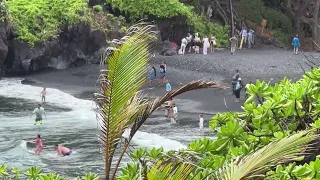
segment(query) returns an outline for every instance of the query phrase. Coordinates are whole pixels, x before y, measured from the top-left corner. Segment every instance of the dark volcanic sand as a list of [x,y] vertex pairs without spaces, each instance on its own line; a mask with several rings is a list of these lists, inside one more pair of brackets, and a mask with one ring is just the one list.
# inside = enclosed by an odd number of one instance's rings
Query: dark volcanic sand
[[[185,83],[195,80],[203,79],[229,83],[237,68],[240,72],[240,76],[245,83],[259,79],[274,82],[278,81],[285,77],[295,80],[301,78],[303,71],[299,64],[299,61],[305,69],[309,68],[304,62],[305,57],[302,53],[295,55],[290,51],[269,47],[265,49],[249,49],[237,50],[234,56],[230,55],[229,50],[218,51],[207,55],[197,54],[187,54],[183,56],[179,55],[170,57],[158,55],[149,63],[157,68],[162,61],[167,61],[167,77],[174,89]],[[84,65],[86,66],[59,71],[43,72],[30,75],[23,77],[37,83],[31,85],[50,87],[48,88],[56,88],[81,98],[91,98],[93,92],[97,90],[96,83],[99,74],[99,70],[104,68],[97,65]],[[233,97],[230,89],[220,90],[207,89],[187,93],[177,98],[180,100],[192,100],[187,103],[198,104],[197,108],[180,108],[181,111],[192,111],[196,113],[208,113],[212,114],[226,110],[223,99],[226,98],[227,105],[233,111],[239,111],[241,103],[233,103]],[[166,88],[157,86],[151,90],[146,87],[148,95],[164,95]],[[306,53],[313,61],[319,63],[320,59],[320,54],[314,53]]]

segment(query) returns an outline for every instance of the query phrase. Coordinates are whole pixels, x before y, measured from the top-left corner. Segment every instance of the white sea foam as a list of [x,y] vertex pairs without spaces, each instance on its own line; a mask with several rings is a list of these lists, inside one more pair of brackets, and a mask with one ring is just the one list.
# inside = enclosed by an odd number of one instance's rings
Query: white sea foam
[[[58,128],[62,125],[66,126],[70,126],[70,128],[74,128],[83,129],[96,126],[96,118],[95,114],[93,110],[94,106],[92,101],[79,99],[69,94],[63,92],[57,89],[47,88],[47,95],[46,99],[48,103],[53,104],[57,106],[71,108],[73,111],[62,113],[48,113],[48,119],[44,123],[48,126],[54,128]],[[0,96],[15,98],[19,98],[41,102],[40,93],[42,88],[29,85],[25,85],[21,84],[21,79],[5,79],[0,81]],[[147,133],[138,131],[133,139],[133,143],[134,143],[142,147],[158,147],[162,146],[166,150],[174,150],[186,147],[180,143],[180,142],[168,139],[160,136],[156,134]],[[23,127],[30,123],[29,118],[25,117],[26,118],[9,118],[10,120],[6,125],[7,127],[11,126],[19,127]],[[29,121],[21,121],[24,119]]]

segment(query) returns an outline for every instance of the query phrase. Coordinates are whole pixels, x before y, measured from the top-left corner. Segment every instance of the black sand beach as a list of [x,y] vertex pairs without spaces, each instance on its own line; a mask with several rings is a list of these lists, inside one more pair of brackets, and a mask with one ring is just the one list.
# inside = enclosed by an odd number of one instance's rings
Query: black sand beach
[[[299,64],[300,63],[305,70],[310,68],[304,63],[306,54],[313,62],[320,62],[320,54],[314,53],[301,53],[298,55],[293,55],[293,52],[272,47],[264,47],[265,49],[261,48],[257,49],[248,49],[238,50],[234,56],[229,53],[229,50],[221,50],[207,55],[197,54],[187,54],[183,56],[162,56],[158,55],[150,61],[150,65],[155,66],[157,70],[159,65],[164,60],[167,64],[167,77],[174,89],[193,80],[197,80],[202,79],[216,81],[222,83],[230,84],[231,79],[237,69],[240,71],[240,76],[245,83],[253,82],[257,79],[268,81],[272,83],[277,82],[285,77],[294,80],[300,79],[303,74],[303,70]],[[95,64],[85,65],[85,66],[58,71],[42,72],[22,77],[35,83],[33,85],[59,89],[68,93],[75,95],[76,97],[88,99],[92,97],[92,93],[97,90],[96,82],[99,74],[99,70],[105,68]],[[242,103],[233,103],[234,98],[231,94],[231,89],[205,89],[187,93],[176,99],[191,100],[187,102],[198,106],[191,108],[180,108],[180,112],[182,111],[200,113],[213,114],[226,111],[224,101],[225,97],[229,109],[233,111],[239,111]],[[153,89],[149,89],[147,85],[144,89],[148,95],[155,95],[157,96],[165,94],[165,88],[157,85]],[[244,96],[244,92],[242,92],[242,97]]]

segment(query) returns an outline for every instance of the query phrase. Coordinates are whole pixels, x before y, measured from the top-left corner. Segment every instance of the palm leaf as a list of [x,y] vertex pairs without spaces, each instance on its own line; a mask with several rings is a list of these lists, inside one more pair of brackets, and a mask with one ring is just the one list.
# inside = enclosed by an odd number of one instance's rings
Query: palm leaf
[[[315,130],[306,130],[277,141],[273,142],[252,154],[242,158],[238,158],[227,164],[225,166],[203,178],[204,179],[231,180],[256,179],[260,179],[264,177],[267,171],[279,164],[282,164],[294,161],[307,154],[312,149],[314,144],[310,143],[313,140],[318,138],[319,136],[315,134]],[[203,168],[197,166],[197,162],[200,162],[201,158],[202,158],[200,154],[193,153],[185,151],[186,152],[178,152],[172,155],[164,156],[156,161],[150,168],[148,175],[148,180],[179,180],[190,179],[190,172],[194,176],[202,171],[195,171]]]
[[286,163],[300,159],[302,156],[307,155],[309,151],[313,149],[314,144],[310,143],[312,141],[320,137],[316,134],[314,130],[305,130],[292,135],[277,141],[271,143],[259,150],[254,153],[243,158],[237,159],[218,170],[216,174],[212,175],[210,179],[232,180],[253,179],[258,179],[258,177],[263,177],[269,170],[277,165]]
[[125,130],[133,121],[138,111],[143,104],[138,92],[140,88],[145,82],[146,65],[149,57],[150,43],[150,28],[153,26],[144,26],[137,31],[115,50],[108,59],[108,71],[102,71],[99,80],[101,93],[93,95],[97,106],[97,111],[96,111],[99,129],[99,139],[104,153],[105,161],[105,173],[106,179],[109,179],[110,170],[113,156],[117,146]]
[[221,88],[220,84],[217,83],[212,81],[207,82],[205,81],[200,80],[198,81],[194,81],[187,84],[177,90],[172,91],[164,96],[162,97],[158,97],[153,99],[149,99],[144,104],[144,108],[141,109],[140,112],[139,118],[135,121],[131,129],[129,140],[130,141],[138,130],[152,113],[156,110],[164,103],[170,99],[189,91],[206,88]]
[[154,163],[151,167],[147,175],[148,179],[149,180],[178,180],[187,179],[190,174],[191,173],[197,168],[201,168],[197,166],[198,162],[202,159],[201,155],[195,152],[188,151],[184,150],[185,151],[172,152],[161,157],[161,158],[154,162]]

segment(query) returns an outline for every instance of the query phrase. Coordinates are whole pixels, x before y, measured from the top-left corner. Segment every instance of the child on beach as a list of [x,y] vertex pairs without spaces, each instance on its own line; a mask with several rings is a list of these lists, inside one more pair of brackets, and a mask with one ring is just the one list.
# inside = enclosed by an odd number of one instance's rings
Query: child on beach
[[167,79],[166,81],[166,93],[167,95],[170,91],[171,93],[172,88],[171,85]]
[[200,134],[204,134],[203,127],[203,123],[204,121],[203,116],[201,113],[199,116],[199,124]]
[[47,93],[46,91],[46,87],[45,89],[44,87],[40,94],[41,100],[43,102],[45,102],[45,97]]
[[30,142],[30,143],[37,144],[37,146],[34,151],[37,155],[38,154],[43,150],[42,138],[41,140],[40,134],[37,134],[37,136],[35,140]]

